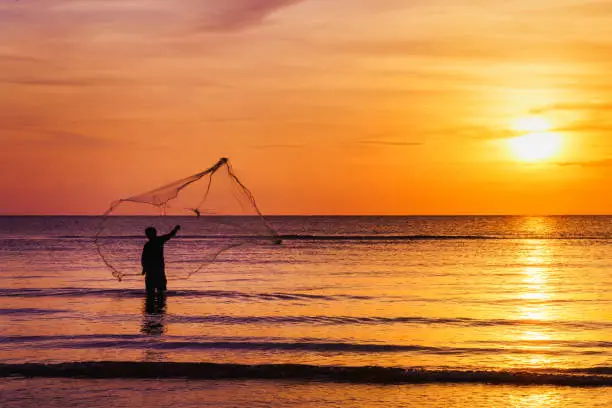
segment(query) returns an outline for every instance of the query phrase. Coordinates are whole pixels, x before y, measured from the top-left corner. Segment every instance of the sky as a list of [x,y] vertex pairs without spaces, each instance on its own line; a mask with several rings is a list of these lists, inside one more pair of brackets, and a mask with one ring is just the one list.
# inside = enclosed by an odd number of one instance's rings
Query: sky
[[[612,214],[612,193],[608,187],[612,174],[612,7],[611,1],[517,0],[0,0],[0,214],[100,214],[115,199],[131,196],[210,167],[221,157],[229,157],[238,176],[253,192],[264,214]],[[554,133],[558,145],[543,157],[534,159],[513,149],[512,141],[533,133]],[[516,124],[535,119],[546,123],[545,129],[522,128]],[[543,139],[536,135],[523,149],[535,149]]]

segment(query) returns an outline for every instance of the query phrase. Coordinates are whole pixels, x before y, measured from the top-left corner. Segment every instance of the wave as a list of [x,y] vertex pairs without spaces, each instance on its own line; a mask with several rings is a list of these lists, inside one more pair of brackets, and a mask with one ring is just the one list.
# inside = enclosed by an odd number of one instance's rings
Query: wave
[[[245,301],[274,302],[299,302],[318,301],[329,302],[346,300],[350,301],[407,302],[439,302],[439,299],[416,296],[405,297],[388,295],[384,296],[355,295],[343,293],[326,295],[309,293],[285,292],[250,292],[219,290],[169,290],[165,293],[169,298],[173,297],[182,298],[207,298],[230,299]],[[316,323],[317,319],[326,324],[342,324],[343,322],[361,324],[415,323],[432,324],[451,324],[467,326],[502,326],[525,325],[554,326],[592,328],[607,324],[600,322],[540,320],[530,319],[489,319],[453,318],[430,318],[409,316],[399,317],[358,317],[344,316],[327,318],[323,316],[310,318],[310,323]],[[0,288],[0,296],[5,297],[33,298],[44,297],[72,298],[89,297],[144,298],[146,294],[143,289],[102,289],[69,287],[67,288]],[[596,302],[591,299],[548,299],[544,300],[515,298],[487,300],[476,300],[460,298],[450,298],[445,301],[479,304],[498,303],[529,305],[559,304],[570,303],[574,304]],[[287,323],[298,322],[295,317],[287,316]],[[607,300],[595,300],[599,303],[612,302]]]
[[543,343],[521,344],[516,347],[509,347],[505,344],[492,345],[488,347],[453,347],[414,345],[315,341],[311,339],[307,341],[292,341],[251,339],[251,341],[240,340],[236,341],[221,339],[212,340],[204,337],[165,336],[162,340],[142,335],[74,335],[70,336],[58,335],[45,336],[33,335],[31,336],[0,336],[0,344],[13,344],[23,348],[70,349],[140,349],[144,348],[159,350],[223,350],[268,351],[280,352],[285,351],[295,351],[321,353],[358,353],[363,354],[414,353],[434,355],[450,355],[465,356],[499,354],[524,355],[591,355],[595,354],[608,355],[608,349],[612,347],[611,342],[585,342],[577,344],[558,342],[555,346],[568,346],[562,349],[548,347],[552,344]]
[[[316,300],[329,301],[341,299],[366,300],[374,298],[370,296],[352,295],[345,294],[331,295],[322,295],[298,293],[285,293],[281,292],[259,293],[254,293],[234,291],[212,290],[169,290],[166,294],[170,297],[202,297],[223,298],[242,299],[264,301],[297,301]],[[142,298],[146,295],[142,289],[104,289],[82,288],[60,288],[56,289],[28,288],[16,288],[14,289],[0,289],[0,296],[11,297],[22,297],[26,298],[41,297],[96,297],[105,296],[135,298]]]
[[[467,327],[523,327],[556,328],[570,330],[597,330],[612,328],[612,322],[579,320],[515,319],[482,319],[459,317],[391,316],[301,315],[243,316],[210,314],[204,315],[179,315],[169,314],[164,316],[169,323],[188,324],[223,324],[227,325],[262,324],[284,324],[332,326],[353,325],[361,326],[392,325],[429,325]],[[341,294],[335,295],[323,295],[292,293],[250,293],[234,291],[218,291],[184,290],[184,291],[168,291],[168,297],[204,297],[241,299],[261,301],[304,301],[315,300],[330,301],[345,299],[370,300],[374,297]],[[147,298],[141,289],[89,289],[85,288],[43,289],[24,288],[22,289],[0,289],[0,296],[33,298],[34,297],[104,297]],[[9,315],[37,315],[69,313],[68,309],[18,308],[0,308],[0,314]],[[424,298],[416,298],[415,301],[422,301]]]
[[401,324],[426,325],[439,325],[465,327],[494,327],[499,326],[522,327],[527,326],[561,328],[579,330],[594,330],[612,327],[612,323],[608,322],[586,321],[571,321],[524,319],[484,319],[462,318],[434,318],[418,316],[383,317],[334,316],[229,316],[207,315],[209,316],[169,316],[169,322],[203,323],[210,322],[214,323],[245,324],[251,323],[256,324],[303,324],[326,325],[378,325]]
[[488,319],[428,317],[416,316],[383,317],[343,316],[241,316],[219,315],[190,316],[178,315],[168,315],[166,320],[170,323],[203,323],[226,324],[232,325],[237,324],[290,324],[327,325],[391,325],[396,324],[419,325],[436,325],[466,327],[492,327],[503,326],[516,327],[561,328],[571,330],[597,330],[607,328],[612,328],[612,322],[589,321],[522,319]]
[[70,310],[54,309],[29,308],[28,308],[0,308],[0,315],[36,315],[53,314],[66,313]]
[[504,370],[500,371],[430,370],[416,368],[405,368],[370,366],[327,366],[292,364],[268,364],[256,365],[205,363],[100,361],[102,362],[81,362],[50,364],[33,363],[17,364],[0,364],[0,377],[22,376],[27,377],[94,378],[102,379],[117,378],[158,378],[205,379],[220,380],[225,379],[290,380],[371,384],[415,384],[438,383],[462,383],[522,385],[595,386],[612,386],[612,376],[605,375],[610,371],[611,367],[599,368],[604,373],[599,373],[597,368],[585,369],[572,373],[568,371],[545,372],[541,370],[527,371]]

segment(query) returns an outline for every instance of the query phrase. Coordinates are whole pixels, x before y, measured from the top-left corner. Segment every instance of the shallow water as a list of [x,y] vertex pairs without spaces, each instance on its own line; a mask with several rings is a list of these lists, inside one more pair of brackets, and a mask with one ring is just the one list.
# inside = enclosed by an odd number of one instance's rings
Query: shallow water
[[443,407],[454,408],[478,407],[497,408],[609,407],[612,403],[609,393],[602,389],[538,386],[443,385],[438,384],[389,386],[342,384],[312,382],[224,381],[145,380],[10,379],[0,383],[0,405],[5,408],[18,408],[30,406],[42,406],[50,408],[77,407],[168,407],[247,407],[352,408],[420,407],[425,408]]
[[[149,362],[212,362],[220,364],[302,364],[337,367],[359,366],[418,368],[429,370],[525,371],[594,376],[612,373],[611,265],[612,225],[610,217],[272,217],[271,222],[284,238],[282,246],[256,241],[227,252],[188,279],[181,279],[180,265],[199,262],[191,249],[208,239],[183,219],[169,220],[185,224],[180,236],[167,244],[169,291],[165,299],[145,299],[141,277],[136,276],[117,282],[99,257],[91,240],[100,220],[94,217],[0,217],[0,364],[108,361]],[[122,250],[132,255],[136,266],[144,240],[126,222]]]

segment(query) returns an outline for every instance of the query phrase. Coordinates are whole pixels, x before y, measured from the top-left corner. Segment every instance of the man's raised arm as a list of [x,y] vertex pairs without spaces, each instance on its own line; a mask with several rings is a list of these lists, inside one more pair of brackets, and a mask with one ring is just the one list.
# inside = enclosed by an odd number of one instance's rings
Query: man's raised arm
[[160,239],[164,241],[164,242],[169,240],[175,236],[176,234],[180,229],[181,228],[180,225],[176,225],[173,230],[169,233],[160,237]]

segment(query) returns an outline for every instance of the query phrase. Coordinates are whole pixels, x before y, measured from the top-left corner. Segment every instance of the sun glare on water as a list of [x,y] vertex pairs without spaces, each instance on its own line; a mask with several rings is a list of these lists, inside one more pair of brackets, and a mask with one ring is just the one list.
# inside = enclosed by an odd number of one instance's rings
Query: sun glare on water
[[550,123],[546,119],[539,117],[526,117],[516,120],[511,128],[517,132],[524,133],[524,135],[510,139],[509,145],[513,153],[519,160],[531,162],[544,160],[552,157],[559,153],[562,144],[562,140],[560,135],[549,131],[552,127]]

